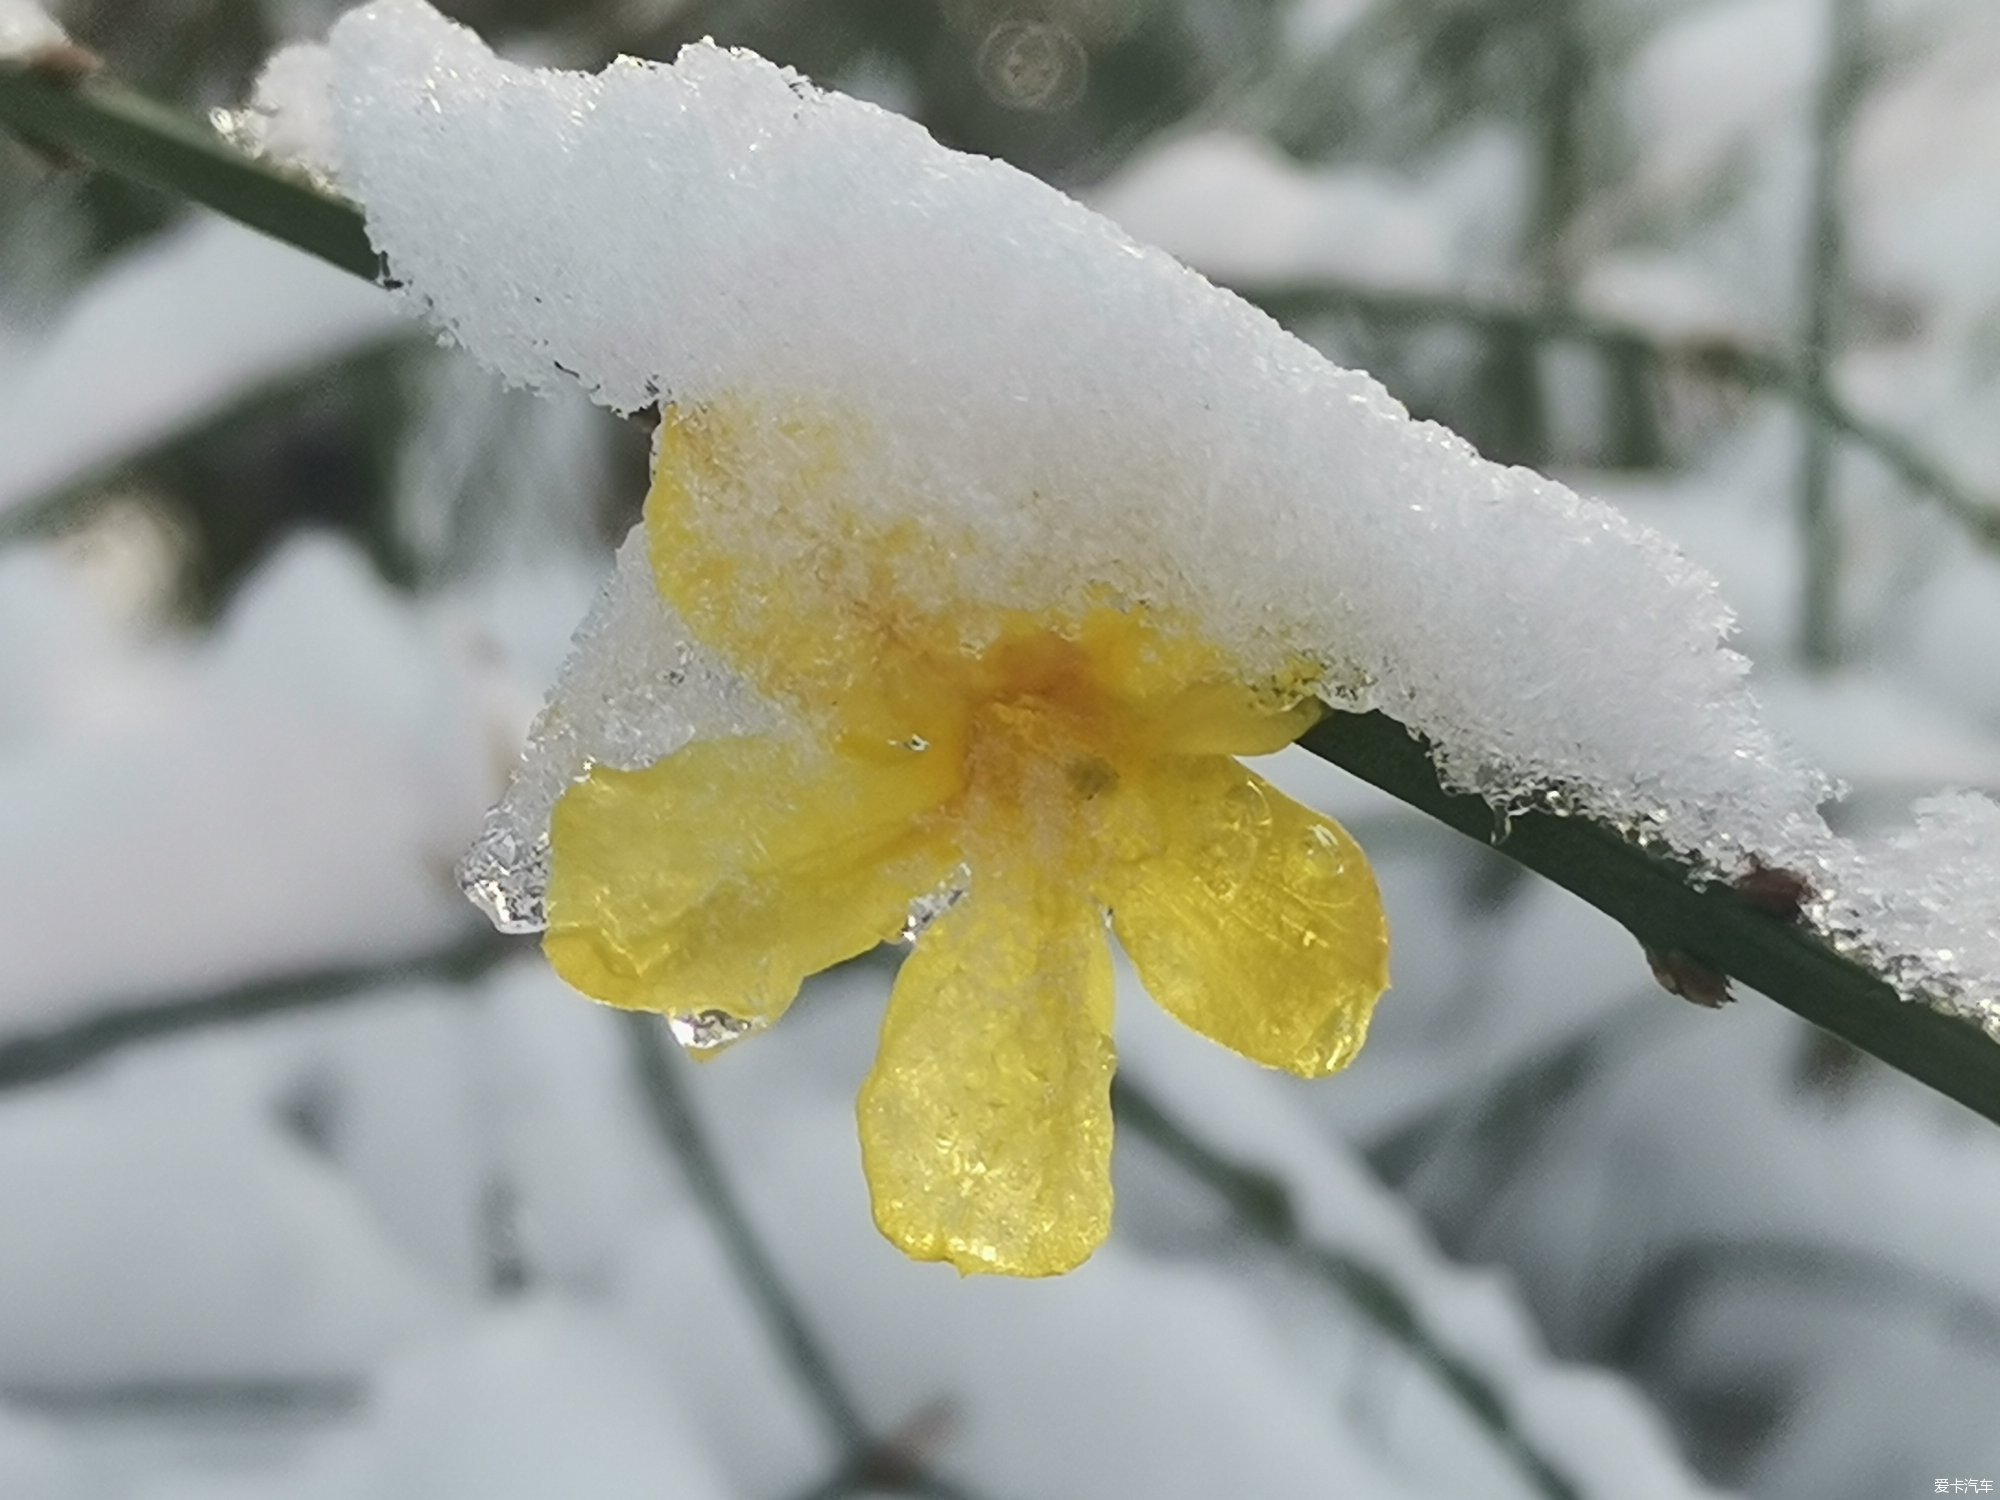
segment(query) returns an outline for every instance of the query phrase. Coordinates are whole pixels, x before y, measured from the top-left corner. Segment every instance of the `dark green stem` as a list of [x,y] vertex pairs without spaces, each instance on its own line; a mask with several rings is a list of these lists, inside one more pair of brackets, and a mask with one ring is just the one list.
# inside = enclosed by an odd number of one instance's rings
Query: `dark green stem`
[[55,1079],[131,1046],[203,1029],[262,1019],[300,1010],[361,1001],[384,989],[427,982],[463,982],[479,975],[524,946],[482,931],[458,945],[430,955],[387,963],[320,969],[258,980],[184,997],[169,995],[136,999],[124,1007],[98,1010],[82,1019],[44,1030],[10,1034],[0,1041],[0,1091]]
[[306,250],[364,279],[375,280],[380,266],[360,216],[351,204],[256,162],[223,141],[213,130],[111,83],[94,79],[64,80],[21,65],[0,63],[0,123],[25,141],[61,157],[81,156],[119,175],[206,206],[273,237]]
[[1502,824],[1485,800],[1443,790],[1429,751],[1402,726],[1382,715],[1333,713],[1303,737],[1303,747],[1470,837],[1486,843],[1580,897],[1624,926],[1649,948],[1680,953],[1760,991],[1815,1024],[2000,1124],[2000,1049],[1969,1023],[1901,999],[1883,979],[1837,953],[1802,927],[1754,907],[1725,885],[1697,886],[1684,865],[1642,849],[1616,832],[1586,819],[1535,811],[1516,812]]

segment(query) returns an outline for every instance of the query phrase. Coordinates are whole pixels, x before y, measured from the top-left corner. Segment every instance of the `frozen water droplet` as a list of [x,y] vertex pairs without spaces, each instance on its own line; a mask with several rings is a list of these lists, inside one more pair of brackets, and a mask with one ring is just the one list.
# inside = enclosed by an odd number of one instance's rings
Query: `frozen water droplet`
[[914,943],[930,926],[962,900],[969,890],[971,875],[969,867],[961,863],[938,888],[913,900],[898,939],[906,943]]
[[531,933],[546,930],[547,923],[545,900],[549,876],[549,852],[546,834],[524,845],[511,826],[495,819],[456,867],[459,887],[502,933]]
[[674,1038],[684,1049],[695,1052],[710,1052],[723,1048],[764,1027],[767,1022],[735,1016],[725,1012],[711,1009],[667,1017],[667,1023]]

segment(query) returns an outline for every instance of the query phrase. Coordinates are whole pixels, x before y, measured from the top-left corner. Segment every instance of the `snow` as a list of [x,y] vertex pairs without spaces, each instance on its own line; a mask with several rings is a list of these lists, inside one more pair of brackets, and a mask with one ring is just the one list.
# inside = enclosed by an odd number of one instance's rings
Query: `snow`
[[68,40],[65,31],[44,8],[32,0],[0,0],[0,62],[29,57]]
[[[490,787],[479,773],[492,729],[461,643],[399,605],[350,550],[308,538],[289,546],[234,605],[216,636],[190,652],[162,645],[124,667],[139,679],[118,716],[84,716],[70,731],[0,747],[0,944],[11,956],[0,1026],[25,1027],[62,1016],[78,1005],[429,949],[466,929],[449,871],[453,855],[471,838]],[[88,667],[63,641],[41,671],[59,681]]]
[[530,730],[524,760],[460,866],[459,880],[472,899],[504,932],[540,931],[546,924],[543,896],[547,882],[549,817],[562,792],[593,764],[638,770],[698,739],[752,732],[775,722],[773,711],[689,635],[654,583],[643,534],[637,527],[618,550],[611,579],[584,621],[546,705]]
[[[1372,380],[1334,368],[1250,309],[1019,172],[945,151],[907,122],[812,88],[751,56],[695,45],[671,69],[626,60],[595,76],[515,68],[414,0],[390,0],[344,18],[331,40],[345,182],[406,293],[472,352],[514,380],[546,386],[570,372],[614,408],[747,397],[772,414],[797,409],[839,421],[844,472],[815,495],[831,515],[911,516],[963,538],[953,577],[900,579],[920,601],[944,589],[1015,607],[1064,607],[1104,584],[1188,614],[1256,671],[1305,655],[1438,742],[1446,771],[1504,801],[1559,783],[1615,821],[1656,820],[1670,839],[1729,866],[1744,848],[1789,848],[1812,821],[1820,784],[1774,745],[1745,694],[1710,582],[1652,535],[1541,477],[1488,464],[1440,429],[1410,422]],[[746,498],[735,516],[747,546],[773,522]],[[1063,497],[1055,526],[1039,496]],[[775,441],[758,462],[789,461]]]
[[[1787,856],[1811,836],[1821,784],[1775,745],[1745,694],[1710,582],[1647,532],[1537,476],[1488,465],[1439,430],[1410,423],[1372,382],[1329,366],[1248,309],[1024,176],[943,151],[903,121],[814,90],[749,56],[691,47],[672,70],[624,61],[597,78],[514,68],[414,0],[371,7],[341,22],[331,43],[345,174],[398,278],[469,349],[512,378],[543,385],[571,370],[606,403],[629,410],[667,393],[688,404],[745,391],[842,415],[850,469],[820,497],[833,511],[893,508],[964,532],[964,569],[946,585],[1016,608],[1072,605],[1106,581],[1197,618],[1255,669],[1304,654],[1437,741],[1446,772],[1504,802],[1556,784],[1615,822],[1644,823],[1728,869],[1748,850]],[[539,790],[491,849],[534,884]],[[531,761],[530,784],[566,779],[577,763],[570,751]],[[1045,494],[1066,496],[1063,524],[1024,538]],[[1164,378],[1163,327],[1200,387]],[[647,269],[601,253],[605,243],[643,246]],[[745,502],[744,540],[773,521]],[[618,747],[583,739],[585,752],[619,765]],[[794,274],[808,242],[814,275]],[[532,901],[505,918],[532,925]],[[667,631],[661,656],[686,648]],[[919,599],[936,585],[903,579]]]
[[[364,1423],[283,1476],[283,1493],[301,1500],[435,1500],[445,1496],[500,1500],[543,1500],[554,1494],[588,1495],[594,1500],[650,1500],[665,1493],[679,1500],[723,1500],[728,1495],[681,1417],[680,1395],[660,1378],[641,1348],[607,1318],[553,1302],[501,1309],[459,1337],[411,1352],[389,1368]],[[222,1500],[271,1493],[266,1478],[253,1485],[172,1484],[147,1493],[146,1500]]]
[[339,167],[338,144],[330,107],[331,60],[324,46],[304,42],[279,49],[267,60],[255,83],[250,103],[241,110],[220,112],[216,122],[223,133],[252,155],[298,170],[316,182],[329,183],[337,178]]
[[37,346],[18,353],[0,373],[0,517],[105,471],[257,389],[395,335],[398,321],[391,299],[340,271],[227,221],[204,219],[161,233],[102,272]]
[[[1751,696],[1713,579],[1647,528],[1528,471],[1494,466],[1437,427],[1412,422],[1372,380],[1334,367],[1243,304],[1022,173],[944,150],[908,122],[813,86],[748,54],[697,44],[670,67],[623,59],[598,76],[515,67],[417,0],[382,0],[342,19],[329,43],[340,159],[406,298],[507,378],[540,387],[573,377],[614,409],[723,402],[751,417],[708,512],[741,553],[779,558],[793,539],[908,521],[951,537],[951,568],[885,556],[899,593],[936,611],[964,601],[1067,615],[1105,588],[1195,621],[1253,676],[1305,658],[1322,666],[1321,693],[1347,706],[1382,708],[1431,740],[1443,776],[1507,808],[1550,798],[1686,854],[1711,875],[1762,863],[1806,870],[1824,891],[1824,928],[1845,943],[1858,913],[1887,909],[1879,882],[1819,820],[1834,783],[1784,744]],[[586,624],[511,794],[495,811],[463,874],[474,899],[510,931],[540,926],[548,807],[588,764],[639,765],[701,735],[740,732],[755,715],[649,591],[634,534],[615,591]],[[1856,941],[1904,992],[2000,1024],[2000,972],[1895,921]],[[1299,190],[1259,149],[1218,139],[1207,150],[1259,163],[1262,222],[1308,212]],[[1350,172],[1326,200],[1358,224],[1379,220],[1386,185]],[[798,577],[802,609],[843,607],[840,583]],[[800,423],[838,431],[833,472],[796,435]],[[1128,216],[1148,197],[1143,171],[1123,189]],[[1439,232],[1413,220],[1409,239],[1434,246]],[[786,481],[805,463],[817,465],[807,490]]]
[[241,1059],[223,1054],[166,1078],[158,1069],[114,1072],[45,1100],[28,1093],[0,1101],[0,1188],[21,1210],[0,1221],[0,1280],[33,1293],[0,1303],[0,1388],[63,1391],[154,1381],[354,1378],[444,1309],[436,1288],[372,1221],[346,1183],[259,1117]]
[[[1836,884],[1820,922],[1846,947],[1889,974],[1903,988],[1935,986],[1940,975],[1972,975],[1972,983],[2000,972],[2000,803],[1977,793],[1957,792],[1924,799],[1915,806],[1915,823],[1863,848],[1855,872]],[[2000,1043],[2000,1012],[1975,988],[1964,1000],[1962,1010]],[[1933,1002],[1948,1010],[1956,996],[1948,992]]]

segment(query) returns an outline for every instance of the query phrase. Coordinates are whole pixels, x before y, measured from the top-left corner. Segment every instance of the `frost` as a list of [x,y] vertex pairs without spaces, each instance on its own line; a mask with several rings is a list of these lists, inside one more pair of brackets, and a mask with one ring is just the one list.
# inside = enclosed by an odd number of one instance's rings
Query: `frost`
[[577,632],[569,657],[529,735],[527,751],[502,800],[491,811],[475,845],[459,866],[460,883],[478,906],[505,932],[537,931],[546,925],[542,899],[547,877],[549,812],[568,785],[595,763],[623,769],[641,769],[696,739],[746,733],[771,725],[773,712],[690,638],[654,586],[642,531],[636,528],[618,551],[613,576]]
[[30,0],[0,0],[0,61],[30,59],[48,49],[60,46],[69,40],[65,31],[44,8]]
[[1833,886],[1814,917],[1839,945],[1866,957],[1908,998],[1926,998],[1939,1008],[1966,1015],[2000,1042],[2000,1006],[1993,991],[2000,972],[2000,803],[1980,794],[1961,792],[1930,798],[1916,805],[1914,826],[1850,853],[1844,868],[1833,869]]
[[278,50],[266,63],[256,80],[250,104],[238,110],[216,110],[211,117],[216,128],[235,145],[252,155],[297,170],[319,185],[328,186],[338,177],[339,155],[331,109],[331,60],[324,45],[298,44]]
[[[764,438],[720,523],[743,549],[784,547],[784,526],[839,536],[844,526],[907,523],[951,538],[952,567],[929,570],[885,558],[914,602],[1068,612],[1105,591],[1195,620],[1252,675],[1311,659],[1342,703],[1383,710],[1429,739],[1444,779],[1506,810],[1541,805],[1589,814],[1721,877],[1761,861],[1825,874],[1825,888],[1873,889],[1818,815],[1833,783],[1784,746],[1751,696],[1712,577],[1651,530],[1538,474],[1493,464],[1437,425],[1415,421],[1368,376],[1337,368],[1248,305],[1022,172],[944,149],[912,122],[818,88],[752,54],[695,44],[671,66],[622,58],[597,75],[513,66],[419,0],[382,0],[341,20],[330,38],[332,113],[343,175],[405,300],[509,381],[545,389],[573,380],[617,411],[728,401],[762,414]],[[656,596],[636,544],[627,543],[615,589],[584,629],[511,793],[463,871],[478,900],[506,927],[538,925],[548,807],[588,764],[638,765],[703,732],[741,732],[751,698],[699,652]],[[806,496],[779,482],[795,418],[837,435],[838,456]],[[1893,922],[1867,941],[1913,996],[1937,946],[1910,921]]]

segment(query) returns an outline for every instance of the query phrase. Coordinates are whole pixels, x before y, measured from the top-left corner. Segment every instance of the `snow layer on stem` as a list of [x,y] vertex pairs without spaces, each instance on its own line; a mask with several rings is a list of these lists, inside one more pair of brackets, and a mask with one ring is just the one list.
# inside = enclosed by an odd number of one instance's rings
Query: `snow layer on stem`
[[[1194,621],[1251,676],[1316,663],[1319,692],[1340,707],[1378,707],[1430,739],[1443,777],[1506,810],[1538,805],[1595,816],[1722,877],[1760,861],[1809,871],[1832,933],[1884,902],[1850,892],[1880,887],[1818,815],[1831,783],[1779,743],[1751,696],[1712,577],[1643,525],[1535,473],[1491,463],[1442,427],[1414,420],[1370,377],[1336,367],[1250,306],[1035,179],[999,162],[947,151],[912,122],[818,88],[750,53],[694,44],[670,65],[621,58],[597,75],[515,66],[419,0],[381,0],[342,19],[329,41],[332,114],[342,186],[360,201],[401,294],[472,354],[516,383],[545,388],[573,379],[616,411],[729,402],[763,411],[772,473],[730,486],[742,513],[714,518],[746,549],[803,525],[822,537],[908,526],[950,539],[950,566],[905,562],[896,590],[943,615],[960,604],[1070,614],[1107,595]],[[595,760],[622,766],[702,734],[739,732],[752,697],[682,659],[691,646],[628,556],[610,601],[586,627],[521,776],[472,863],[476,894],[511,925],[535,925],[546,809],[565,782]],[[1959,1008],[1995,1013],[2000,984],[1902,923],[1863,943],[1909,993],[1935,988]],[[839,460],[803,495],[787,432],[839,433]],[[635,721],[614,709],[661,662]]]

